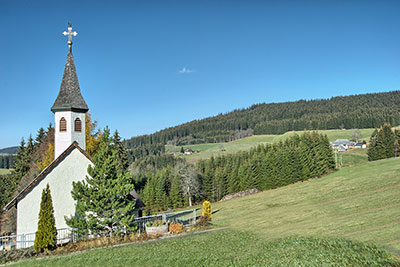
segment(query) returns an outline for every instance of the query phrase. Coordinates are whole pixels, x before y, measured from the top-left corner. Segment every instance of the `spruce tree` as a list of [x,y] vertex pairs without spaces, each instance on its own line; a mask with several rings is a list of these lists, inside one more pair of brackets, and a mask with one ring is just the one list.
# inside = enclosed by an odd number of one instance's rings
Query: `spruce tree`
[[122,142],[118,132],[116,130],[112,138],[112,149],[117,152],[115,152],[115,155],[119,166],[118,167],[118,171],[117,169],[118,174],[122,173],[128,169],[129,165],[127,154],[125,147]]
[[383,132],[382,136],[383,140],[382,139],[383,146],[383,150],[382,152],[383,158],[387,158],[394,157],[394,146],[395,138],[394,134],[391,129],[391,126],[388,124],[384,124],[384,125],[382,128],[382,132]]
[[51,250],[56,248],[57,242],[56,235],[57,237],[57,231],[55,225],[55,221],[54,212],[50,190],[48,183],[45,190],[43,188],[40,206],[38,225],[38,229],[35,236],[34,247],[35,251],[40,252],[44,250]]
[[22,138],[16,157],[15,162],[15,168],[13,172],[13,176],[19,181],[29,170],[30,157],[29,156],[26,147],[24,139]]
[[183,206],[183,195],[180,188],[181,187],[180,182],[180,177],[178,176],[174,176],[171,186],[170,194],[170,198],[172,203],[173,208],[179,208]]
[[[98,151],[93,158],[93,166],[88,167],[88,175],[84,181],[73,183],[72,197],[77,201],[75,210],[84,212],[88,230],[92,233],[103,233],[111,236],[120,231],[126,227],[130,227],[134,217],[135,201],[131,198],[130,193],[134,188],[132,181],[131,175],[127,170],[121,171],[120,167],[121,165],[118,159],[118,152],[114,147],[107,127],[101,137]],[[72,217],[65,220],[70,227],[76,228],[80,226]]]
[[41,127],[38,131],[37,135],[35,139],[35,147],[38,147],[44,140],[46,136],[46,134],[45,130]]
[[375,129],[372,134],[370,138],[370,141],[368,149],[368,161],[373,161],[378,159],[377,144],[378,135],[378,131],[379,130]]

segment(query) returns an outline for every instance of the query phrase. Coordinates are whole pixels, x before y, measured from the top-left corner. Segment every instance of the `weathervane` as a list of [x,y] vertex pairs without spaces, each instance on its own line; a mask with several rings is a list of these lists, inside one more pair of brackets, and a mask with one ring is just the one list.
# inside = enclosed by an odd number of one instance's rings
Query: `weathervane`
[[70,50],[72,46],[72,36],[76,36],[77,34],[77,32],[72,32],[72,24],[68,22],[68,32],[64,31],[63,34],[63,35],[67,36],[68,34],[68,43]]

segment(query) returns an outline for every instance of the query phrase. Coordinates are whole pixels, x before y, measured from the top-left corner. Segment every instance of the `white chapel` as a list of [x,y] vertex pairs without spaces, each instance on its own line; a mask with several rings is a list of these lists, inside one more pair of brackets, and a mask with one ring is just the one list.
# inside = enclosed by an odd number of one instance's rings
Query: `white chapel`
[[[75,203],[71,194],[73,182],[82,181],[88,175],[87,170],[88,166],[92,163],[90,156],[85,152],[85,114],[89,109],[82,96],[79,85],[72,52],[72,42],[71,37],[76,35],[76,32],[72,32],[72,28],[69,23],[68,31],[63,34],[69,36],[68,44],[69,48],[59,93],[51,109],[54,114],[55,120],[55,160],[48,166],[24,189],[11,201],[3,208],[7,210],[15,206],[17,209],[17,221],[16,225],[17,243],[17,248],[25,247],[25,243],[20,241],[30,241],[33,246],[33,240],[23,240],[27,238],[34,239],[34,234],[37,230],[38,216],[40,208],[41,197],[43,189],[49,184],[53,203],[56,228],[61,229],[68,228],[64,218],[75,214]],[[134,190],[131,194],[136,200],[136,209],[144,205]]]

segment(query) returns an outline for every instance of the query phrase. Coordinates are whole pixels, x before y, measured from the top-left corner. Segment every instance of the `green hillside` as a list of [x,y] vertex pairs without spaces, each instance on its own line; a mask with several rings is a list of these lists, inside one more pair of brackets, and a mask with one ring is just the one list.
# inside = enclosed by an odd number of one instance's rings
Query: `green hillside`
[[273,103],[265,103],[257,104],[245,109],[239,109],[223,114],[189,122],[162,130],[152,134],[128,138],[125,143],[128,148],[136,148],[144,145],[157,144],[190,145],[190,144],[227,142],[241,137],[250,136],[252,132],[257,135],[272,134],[281,134],[289,131],[318,130],[337,129],[341,128],[350,129],[354,128],[363,129],[379,127],[385,123],[400,125],[400,90],[390,92],[333,97],[329,99],[301,100],[293,102]]
[[0,168],[0,175],[10,174],[8,173],[12,172],[8,169],[6,169]]
[[[223,143],[213,143],[182,146],[185,148],[190,148],[195,151],[199,151],[199,153],[195,153],[191,155],[184,155],[180,154],[181,146],[166,146],[166,151],[185,158],[189,161],[195,161],[203,159],[207,159],[213,156],[218,156],[218,155],[234,153],[241,150],[247,150],[262,143],[270,143],[282,141],[295,134],[301,134],[305,131],[290,131],[292,132],[287,132],[281,135],[256,135],[240,139],[235,141]],[[326,134],[329,140],[334,141],[337,139],[350,139],[354,130],[322,130],[317,132]],[[361,135],[360,139],[368,141],[374,129],[360,129]]]
[[136,244],[120,247],[99,249],[58,257],[52,257],[40,260],[30,260],[21,262],[18,266],[89,266],[93,265],[122,266],[130,265],[145,266],[230,266],[234,265],[275,266],[400,266],[399,257],[390,255],[387,251],[400,255],[400,158],[365,163],[352,167],[344,168],[327,176],[248,196],[212,204],[214,213],[212,222],[216,226],[228,226],[228,230],[214,232],[182,238],[178,238],[143,244]]
[[36,260],[29,260],[21,262],[15,266],[130,266],[254,266],[400,266],[400,261],[384,250],[373,245],[340,239],[324,238],[326,239],[298,237],[282,239],[270,242],[252,233],[225,230],[221,231],[142,244],[134,244],[126,246],[92,250],[65,256],[58,256]]
[[303,182],[249,196],[228,201],[215,203],[212,209],[219,210],[214,217],[214,223],[220,226],[228,226],[234,229],[251,231],[267,239],[274,239],[296,235],[309,235],[321,237],[341,237],[354,240],[373,242],[400,252],[400,158],[395,158],[365,163],[357,166],[345,168],[324,177]]

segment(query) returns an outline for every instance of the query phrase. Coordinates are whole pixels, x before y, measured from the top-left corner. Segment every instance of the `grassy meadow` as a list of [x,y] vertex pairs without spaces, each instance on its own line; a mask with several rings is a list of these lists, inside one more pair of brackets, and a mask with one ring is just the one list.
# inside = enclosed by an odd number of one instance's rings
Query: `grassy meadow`
[[17,266],[144,266],[328,266],[395,266],[399,266],[400,262],[387,252],[374,245],[340,239],[295,237],[276,240],[271,242],[259,237],[253,233],[227,230],[208,233],[142,244],[134,244],[126,246],[93,250],[71,255],[54,257],[20,262]]
[[[96,265],[119,266],[131,265],[140,266],[307,266],[400,266],[400,157],[372,162],[361,162],[323,177],[301,182],[284,187],[226,201],[213,203],[213,224],[217,227],[229,227],[226,230],[153,242],[93,250],[68,255],[22,261],[16,266],[92,266]],[[352,156],[365,157],[365,152],[361,150],[353,150]]]
[[8,169],[6,169],[0,168],[0,175],[3,175],[11,173],[12,172]]
[[[191,162],[210,158],[211,156],[215,156],[233,153],[244,150],[247,150],[260,144],[272,143],[282,141],[295,134],[301,134],[305,131],[293,131],[280,135],[256,135],[240,139],[235,141],[223,143],[213,143],[192,145],[182,146],[185,148],[189,148],[200,152],[189,155],[184,155],[180,154],[181,146],[166,146],[166,152],[174,153],[176,155],[184,158]],[[320,130],[319,132],[327,135],[330,141],[334,141],[337,139],[350,139],[354,130]],[[361,135],[360,139],[368,141],[374,129],[360,129]]]
[[341,237],[352,240],[372,242],[387,247],[391,250],[400,252],[400,158],[386,159],[345,168],[324,177],[294,184],[284,187],[224,202],[213,203],[213,209],[218,210],[213,219],[214,223],[219,226],[228,226],[233,229],[251,231],[268,240],[292,236]]

